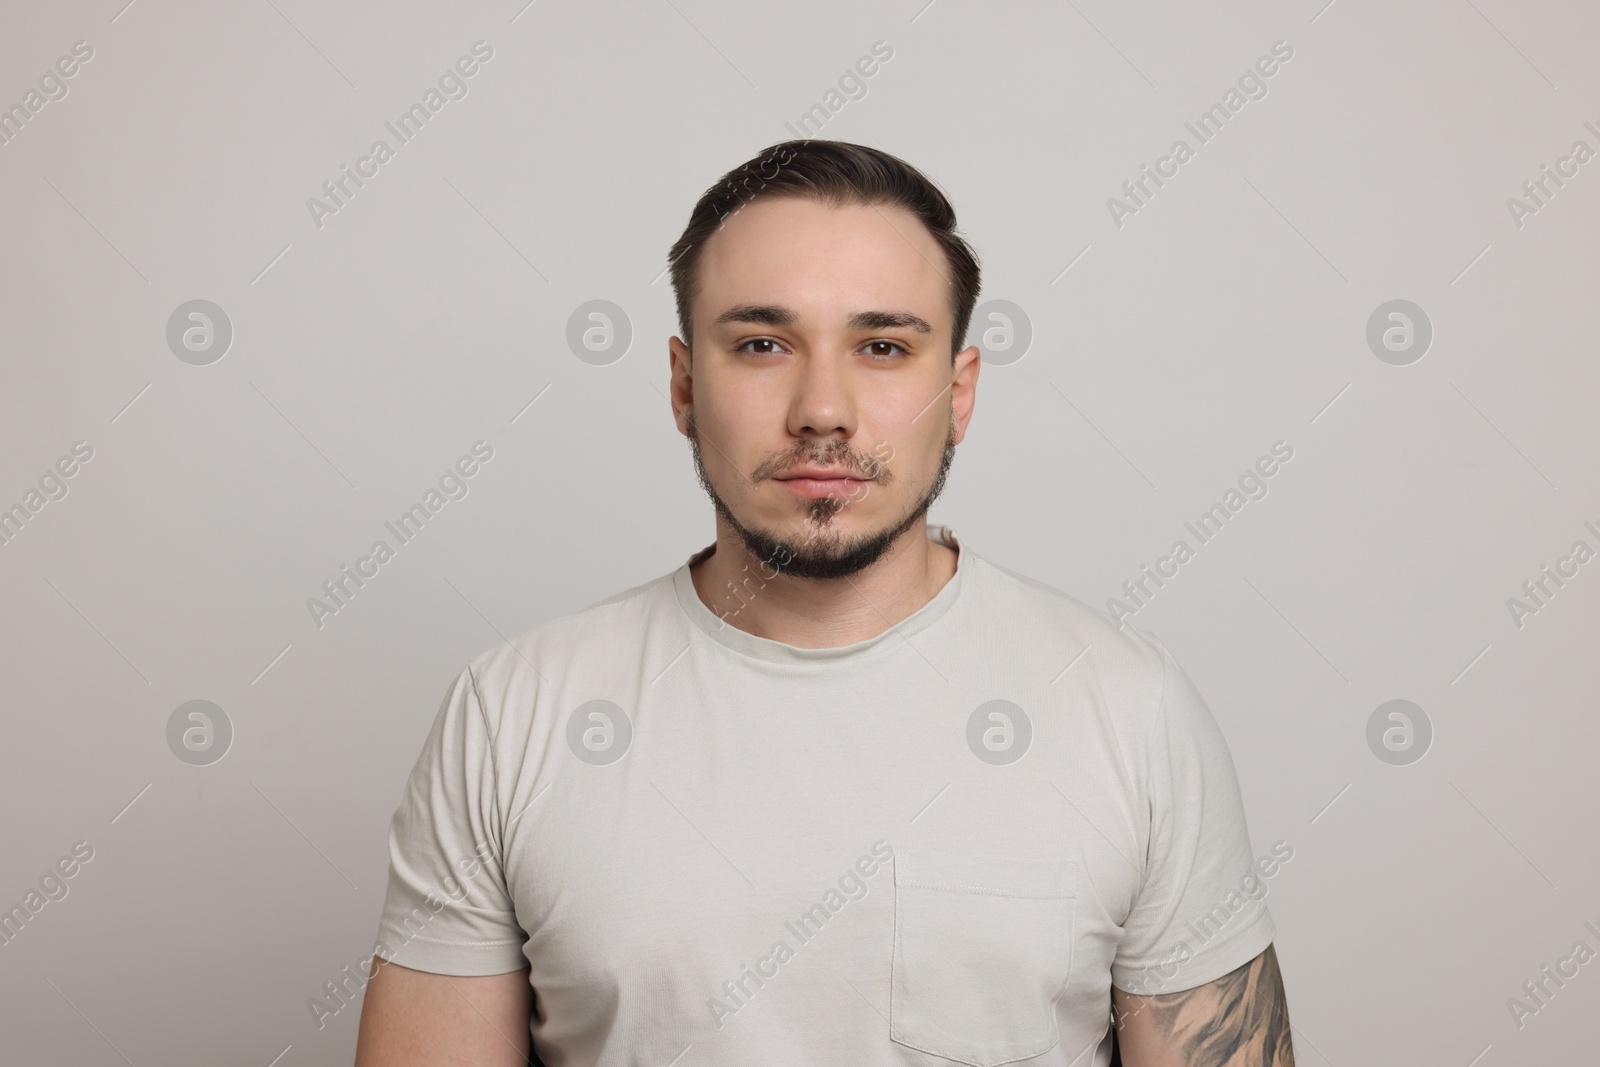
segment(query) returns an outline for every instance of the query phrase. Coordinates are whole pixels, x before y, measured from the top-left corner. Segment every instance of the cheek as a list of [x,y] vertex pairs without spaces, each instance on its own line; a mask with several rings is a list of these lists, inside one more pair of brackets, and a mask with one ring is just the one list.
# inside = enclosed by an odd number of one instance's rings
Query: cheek
[[[918,390],[906,395],[888,396],[863,404],[863,414],[870,410],[875,417],[864,421],[858,433],[855,445],[863,455],[873,458],[895,476],[895,489],[903,488],[907,482],[932,474],[941,462],[948,435],[949,420],[947,395],[938,397],[936,387],[925,394]],[[930,405],[929,396],[936,396]]]
[[771,407],[770,400],[756,396],[744,397],[724,397],[710,409],[710,416],[703,425],[715,428],[710,431],[716,443],[728,454],[722,460],[727,463],[730,458],[742,462],[744,454],[782,431],[785,424],[782,411]]
[[753,397],[719,395],[713,400],[701,400],[695,404],[694,413],[702,465],[719,482],[719,491],[730,497],[748,490],[746,477],[775,450],[783,446],[784,417],[781,410],[767,410],[770,402]]
[[945,391],[930,403],[924,400],[910,416],[915,419],[905,426],[903,441],[907,442],[903,449],[896,445],[897,451],[907,459],[915,458],[915,462],[933,467],[938,465],[955,429],[950,404],[949,392]]

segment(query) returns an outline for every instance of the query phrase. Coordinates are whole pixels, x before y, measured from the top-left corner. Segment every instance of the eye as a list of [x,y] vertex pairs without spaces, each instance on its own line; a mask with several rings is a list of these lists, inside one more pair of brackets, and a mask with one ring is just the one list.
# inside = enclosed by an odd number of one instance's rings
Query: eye
[[896,342],[881,339],[868,342],[866,346],[869,350],[882,346],[886,346],[899,351],[893,352],[868,352],[876,361],[886,361],[899,355],[908,354],[908,350]]
[[760,355],[776,354],[777,349],[770,349],[762,351],[750,351],[749,345],[764,345],[777,346],[781,343],[771,338],[754,338],[739,345],[734,351],[739,352],[747,352]]

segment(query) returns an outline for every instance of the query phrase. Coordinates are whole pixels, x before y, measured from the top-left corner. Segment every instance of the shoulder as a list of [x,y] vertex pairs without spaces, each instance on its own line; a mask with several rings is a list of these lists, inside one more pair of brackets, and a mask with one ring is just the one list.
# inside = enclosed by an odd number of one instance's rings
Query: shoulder
[[1119,619],[1065,591],[985,559],[977,558],[974,570],[980,574],[985,611],[1011,619],[1038,640],[1074,651],[1087,650],[1097,673],[1110,682],[1138,688],[1154,685],[1159,692],[1169,655],[1160,639],[1150,632]]
[[1147,741],[1161,714],[1165,690],[1171,679],[1171,656],[1158,636],[1047,583],[979,558],[974,569],[979,575],[981,608],[984,618],[998,620],[1001,633],[994,645],[1011,657],[1017,648],[1030,648],[1049,672],[1051,689],[1060,693],[1067,706],[1092,716],[1114,739],[1125,760],[1134,765],[1142,761]]
[[578,666],[600,660],[610,663],[630,661],[645,638],[670,605],[667,599],[674,596],[671,572],[597,601],[580,610],[552,618],[481,651],[470,660],[465,670],[488,717],[496,719],[502,707],[529,707],[538,691],[554,687]]

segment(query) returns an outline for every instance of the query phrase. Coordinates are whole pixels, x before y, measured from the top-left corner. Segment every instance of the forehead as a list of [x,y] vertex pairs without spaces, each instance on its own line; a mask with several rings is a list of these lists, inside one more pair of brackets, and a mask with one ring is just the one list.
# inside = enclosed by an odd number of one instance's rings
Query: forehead
[[810,198],[776,197],[753,202],[736,211],[707,242],[700,266],[700,293],[695,315],[714,318],[730,306],[745,304],[780,304],[795,308],[804,320],[818,315],[833,319],[864,307],[913,311],[937,326],[949,327],[949,284],[943,251],[919,219],[905,208],[889,205],[828,205]]

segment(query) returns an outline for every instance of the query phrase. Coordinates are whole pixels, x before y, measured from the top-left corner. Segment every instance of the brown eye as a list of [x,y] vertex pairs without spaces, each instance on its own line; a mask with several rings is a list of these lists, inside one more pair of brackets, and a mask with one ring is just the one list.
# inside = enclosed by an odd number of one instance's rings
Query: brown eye
[[881,360],[892,358],[899,354],[905,354],[906,350],[902,346],[895,342],[884,340],[868,342],[868,349],[876,349],[884,347],[896,350],[891,352],[875,351],[868,353]]

